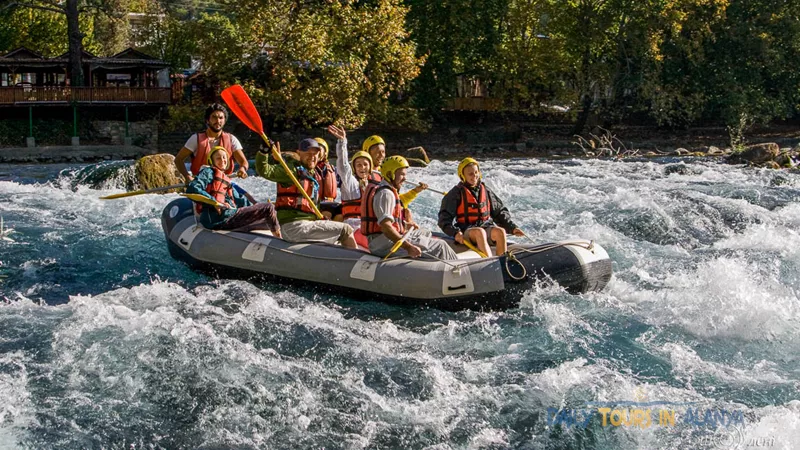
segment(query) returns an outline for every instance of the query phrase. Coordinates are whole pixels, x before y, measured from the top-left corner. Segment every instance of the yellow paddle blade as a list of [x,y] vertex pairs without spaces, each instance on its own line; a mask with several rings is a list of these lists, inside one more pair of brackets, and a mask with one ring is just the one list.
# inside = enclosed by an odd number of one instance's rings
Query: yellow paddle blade
[[488,256],[480,250],[467,239],[465,237],[463,240],[463,244],[471,250],[475,252],[484,259]]
[[179,195],[190,199],[193,201],[206,204],[217,207],[218,206],[225,206],[215,200],[211,199],[200,194],[189,194],[185,193]]
[[390,252],[382,259],[385,260],[395,252],[401,247],[404,241],[409,234],[411,230],[407,230],[403,235],[393,246],[390,250]]

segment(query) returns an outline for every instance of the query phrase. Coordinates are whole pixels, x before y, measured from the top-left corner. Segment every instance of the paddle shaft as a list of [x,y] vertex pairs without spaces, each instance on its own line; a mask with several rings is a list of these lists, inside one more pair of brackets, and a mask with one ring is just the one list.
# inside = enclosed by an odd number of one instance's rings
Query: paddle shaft
[[390,252],[382,259],[385,260],[388,258],[400,248],[412,229],[408,229],[402,236],[399,240],[395,242],[395,243],[390,250]]
[[470,242],[466,236],[465,235],[462,239],[465,246],[476,253],[483,258],[487,257],[487,255]]
[[[440,191],[429,187],[426,190],[443,195],[443,196],[447,194],[446,192]],[[415,187],[419,185],[419,183],[417,183],[410,181],[405,181],[406,184],[415,186]]]
[[302,187],[282,157],[279,151],[276,151],[270,139],[262,132],[261,136],[265,143],[273,150],[272,153],[286,173],[291,179],[296,188],[307,201],[313,210],[315,215],[319,219],[324,219],[316,204]]
[[187,184],[178,184],[174,185],[144,190],[141,190],[117,194],[113,194],[108,196],[101,197],[99,198],[104,200],[121,198],[139,195],[157,192],[180,188],[185,188]]

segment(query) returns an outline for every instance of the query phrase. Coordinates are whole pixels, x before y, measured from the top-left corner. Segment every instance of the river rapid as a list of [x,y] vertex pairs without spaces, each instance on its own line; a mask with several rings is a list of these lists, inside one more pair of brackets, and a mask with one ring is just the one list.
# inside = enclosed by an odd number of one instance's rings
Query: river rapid
[[[639,160],[635,161],[507,159],[483,162],[484,180],[505,203],[523,229],[541,243],[585,237],[603,245],[614,262],[614,276],[603,292],[574,296],[547,284],[529,291],[516,308],[502,311],[447,311],[405,308],[262,282],[209,278],[170,258],[160,223],[161,210],[175,195],[144,195],[104,202],[97,197],[119,192],[130,174],[130,162],[109,162],[97,165],[0,165],[0,212],[15,242],[0,241],[0,449],[81,448],[254,449],[258,448],[549,449],[799,448],[800,430],[800,174],[719,164],[710,160]],[[446,191],[456,183],[456,162],[434,162],[426,169],[410,169],[409,177]],[[441,196],[423,192],[411,207],[420,225],[434,230]],[[239,183],[259,199],[274,198],[274,184],[253,176]]]

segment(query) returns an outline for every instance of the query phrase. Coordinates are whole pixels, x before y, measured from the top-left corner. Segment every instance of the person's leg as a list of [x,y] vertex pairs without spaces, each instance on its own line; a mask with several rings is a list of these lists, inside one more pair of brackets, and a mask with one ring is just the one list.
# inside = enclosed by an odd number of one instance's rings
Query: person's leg
[[456,260],[458,257],[454,250],[442,239],[433,238],[429,230],[420,229],[411,231],[406,239],[409,242],[420,247],[423,252],[423,257],[426,254],[442,260]]
[[496,255],[504,255],[507,251],[507,238],[506,233],[504,229],[500,227],[495,226],[490,229],[490,233],[491,239],[495,242],[496,246]]
[[347,248],[357,249],[358,246],[353,236],[353,228],[349,225],[342,222],[324,221],[320,219],[315,221],[307,221],[305,233],[305,240],[310,241],[318,241],[333,244],[338,242]]
[[469,228],[465,237],[478,247],[479,250],[489,257],[492,256],[491,250],[488,243],[486,231],[482,228],[473,227],[475,228]]
[[236,213],[219,227],[216,229],[248,232],[254,230],[271,230],[275,236],[281,237],[280,225],[278,223],[274,206],[270,203],[259,203],[259,204],[238,208]]

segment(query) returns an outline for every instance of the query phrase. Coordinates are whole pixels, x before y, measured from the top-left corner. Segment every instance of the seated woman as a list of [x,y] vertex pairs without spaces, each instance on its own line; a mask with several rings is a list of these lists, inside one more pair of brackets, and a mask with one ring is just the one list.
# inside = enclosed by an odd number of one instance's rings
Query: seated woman
[[218,146],[212,149],[208,157],[208,167],[204,167],[198,174],[187,186],[186,193],[199,194],[216,201],[222,205],[216,207],[200,203],[195,203],[200,213],[200,223],[208,229],[217,230],[249,231],[256,230],[270,230],[274,236],[281,238],[281,231],[276,215],[275,207],[270,203],[260,203],[253,205],[241,194],[235,189],[225,172],[231,162],[224,147]]
[[461,161],[457,170],[461,182],[450,190],[442,201],[438,219],[439,226],[445,234],[454,237],[457,243],[462,243],[466,238],[488,256],[493,256],[489,247],[490,240],[496,244],[496,249],[498,256],[507,252],[506,232],[510,233],[516,236],[524,236],[523,232],[512,222],[510,213],[497,196],[484,185],[478,163],[475,159],[468,157]]

